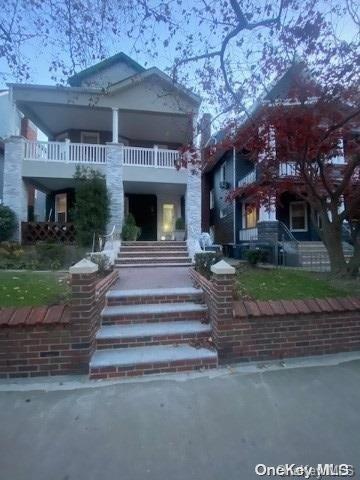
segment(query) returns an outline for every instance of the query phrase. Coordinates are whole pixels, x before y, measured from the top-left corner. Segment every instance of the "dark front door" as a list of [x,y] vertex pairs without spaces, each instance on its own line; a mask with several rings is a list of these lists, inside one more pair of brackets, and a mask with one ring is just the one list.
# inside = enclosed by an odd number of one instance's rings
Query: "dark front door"
[[128,194],[129,204],[129,212],[134,216],[136,223],[141,229],[141,234],[138,240],[148,241],[157,240],[157,199],[155,195]]

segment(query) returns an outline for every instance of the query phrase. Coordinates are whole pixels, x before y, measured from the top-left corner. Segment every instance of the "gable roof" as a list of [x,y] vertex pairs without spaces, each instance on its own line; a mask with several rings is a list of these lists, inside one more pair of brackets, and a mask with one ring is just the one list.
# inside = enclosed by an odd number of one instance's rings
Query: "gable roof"
[[191,99],[195,104],[199,105],[202,100],[200,96],[194,93],[190,90],[178,83],[173,81],[168,75],[156,67],[152,67],[139,73],[121,80],[113,84],[109,88],[109,93],[119,90],[132,86],[143,81],[148,78],[155,76],[159,78],[168,85],[171,90],[177,90],[187,97]]
[[125,63],[139,73],[145,71],[145,68],[143,67],[124,53],[120,52],[90,67],[85,69],[69,78],[68,83],[73,87],[77,86],[81,86],[81,82],[87,78],[95,73],[99,72],[119,62]]

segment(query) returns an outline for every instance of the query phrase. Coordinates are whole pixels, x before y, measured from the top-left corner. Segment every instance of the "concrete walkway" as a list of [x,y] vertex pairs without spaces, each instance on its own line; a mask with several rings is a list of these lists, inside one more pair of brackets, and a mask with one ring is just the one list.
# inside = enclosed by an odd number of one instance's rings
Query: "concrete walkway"
[[[336,356],[331,362],[320,358],[312,362],[303,360],[289,368],[277,363],[272,370],[265,365],[217,370],[212,373],[128,381],[111,385],[85,382],[73,390],[57,390],[39,391],[31,390],[31,383],[18,380],[16,385],[25,387],[28,391],[6,391],[6,385],[0,381],[0,477],[5,480],[144,480],[251,480],[258,478],[254,472],[255,464],[275,465],[289,463],[316,465],[321,462],[355,464],[356,478],[360,471],[360,360],[345,361],[356,357]],[[43,388],[54,387],[60,382],[57,378],[45,383]],[[33,379],[38,385],[42,379]],[[67,388],[65,383],[57,388]]]
[[189,274],[189,267],[158,267],[154,265],[153,267],[139,268],[121,268],[119,271],[119,281],[111,288],[114,289],[129,290],[139,288],[137,289],[154,288],[165,288],[193,286]]

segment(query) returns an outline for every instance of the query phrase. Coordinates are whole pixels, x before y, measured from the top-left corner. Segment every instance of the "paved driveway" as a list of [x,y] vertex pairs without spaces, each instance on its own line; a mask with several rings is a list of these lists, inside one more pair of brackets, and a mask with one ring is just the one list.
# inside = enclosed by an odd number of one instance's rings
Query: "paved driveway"
[[[303,464],[334,463],[354,463],[360,476],[360,359],[336,365],[270,369],[258,369],[253,372],[234,369],[196,375],[192,378],[162,379],[121,383],[101,387],[86,383],[72,390],[44,391],[31,390],[19,392],[0,392],[0,478],[6,480],[143,480],[250,480],[255,478],[254,467],[259,463],[270,465],[295,462]],[[6,389],[5,384],[0,384],[0,389]]]

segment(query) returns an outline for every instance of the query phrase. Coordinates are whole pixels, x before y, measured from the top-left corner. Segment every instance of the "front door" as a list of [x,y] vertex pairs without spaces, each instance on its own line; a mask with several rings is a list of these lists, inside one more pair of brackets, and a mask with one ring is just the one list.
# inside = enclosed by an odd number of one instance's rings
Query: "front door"
[[141,229],[141,234],[138,240],[147,241],[152,241],[157,240],[157,197],[154,195],[128,194],[129,212],[134,216],[136,223]]

